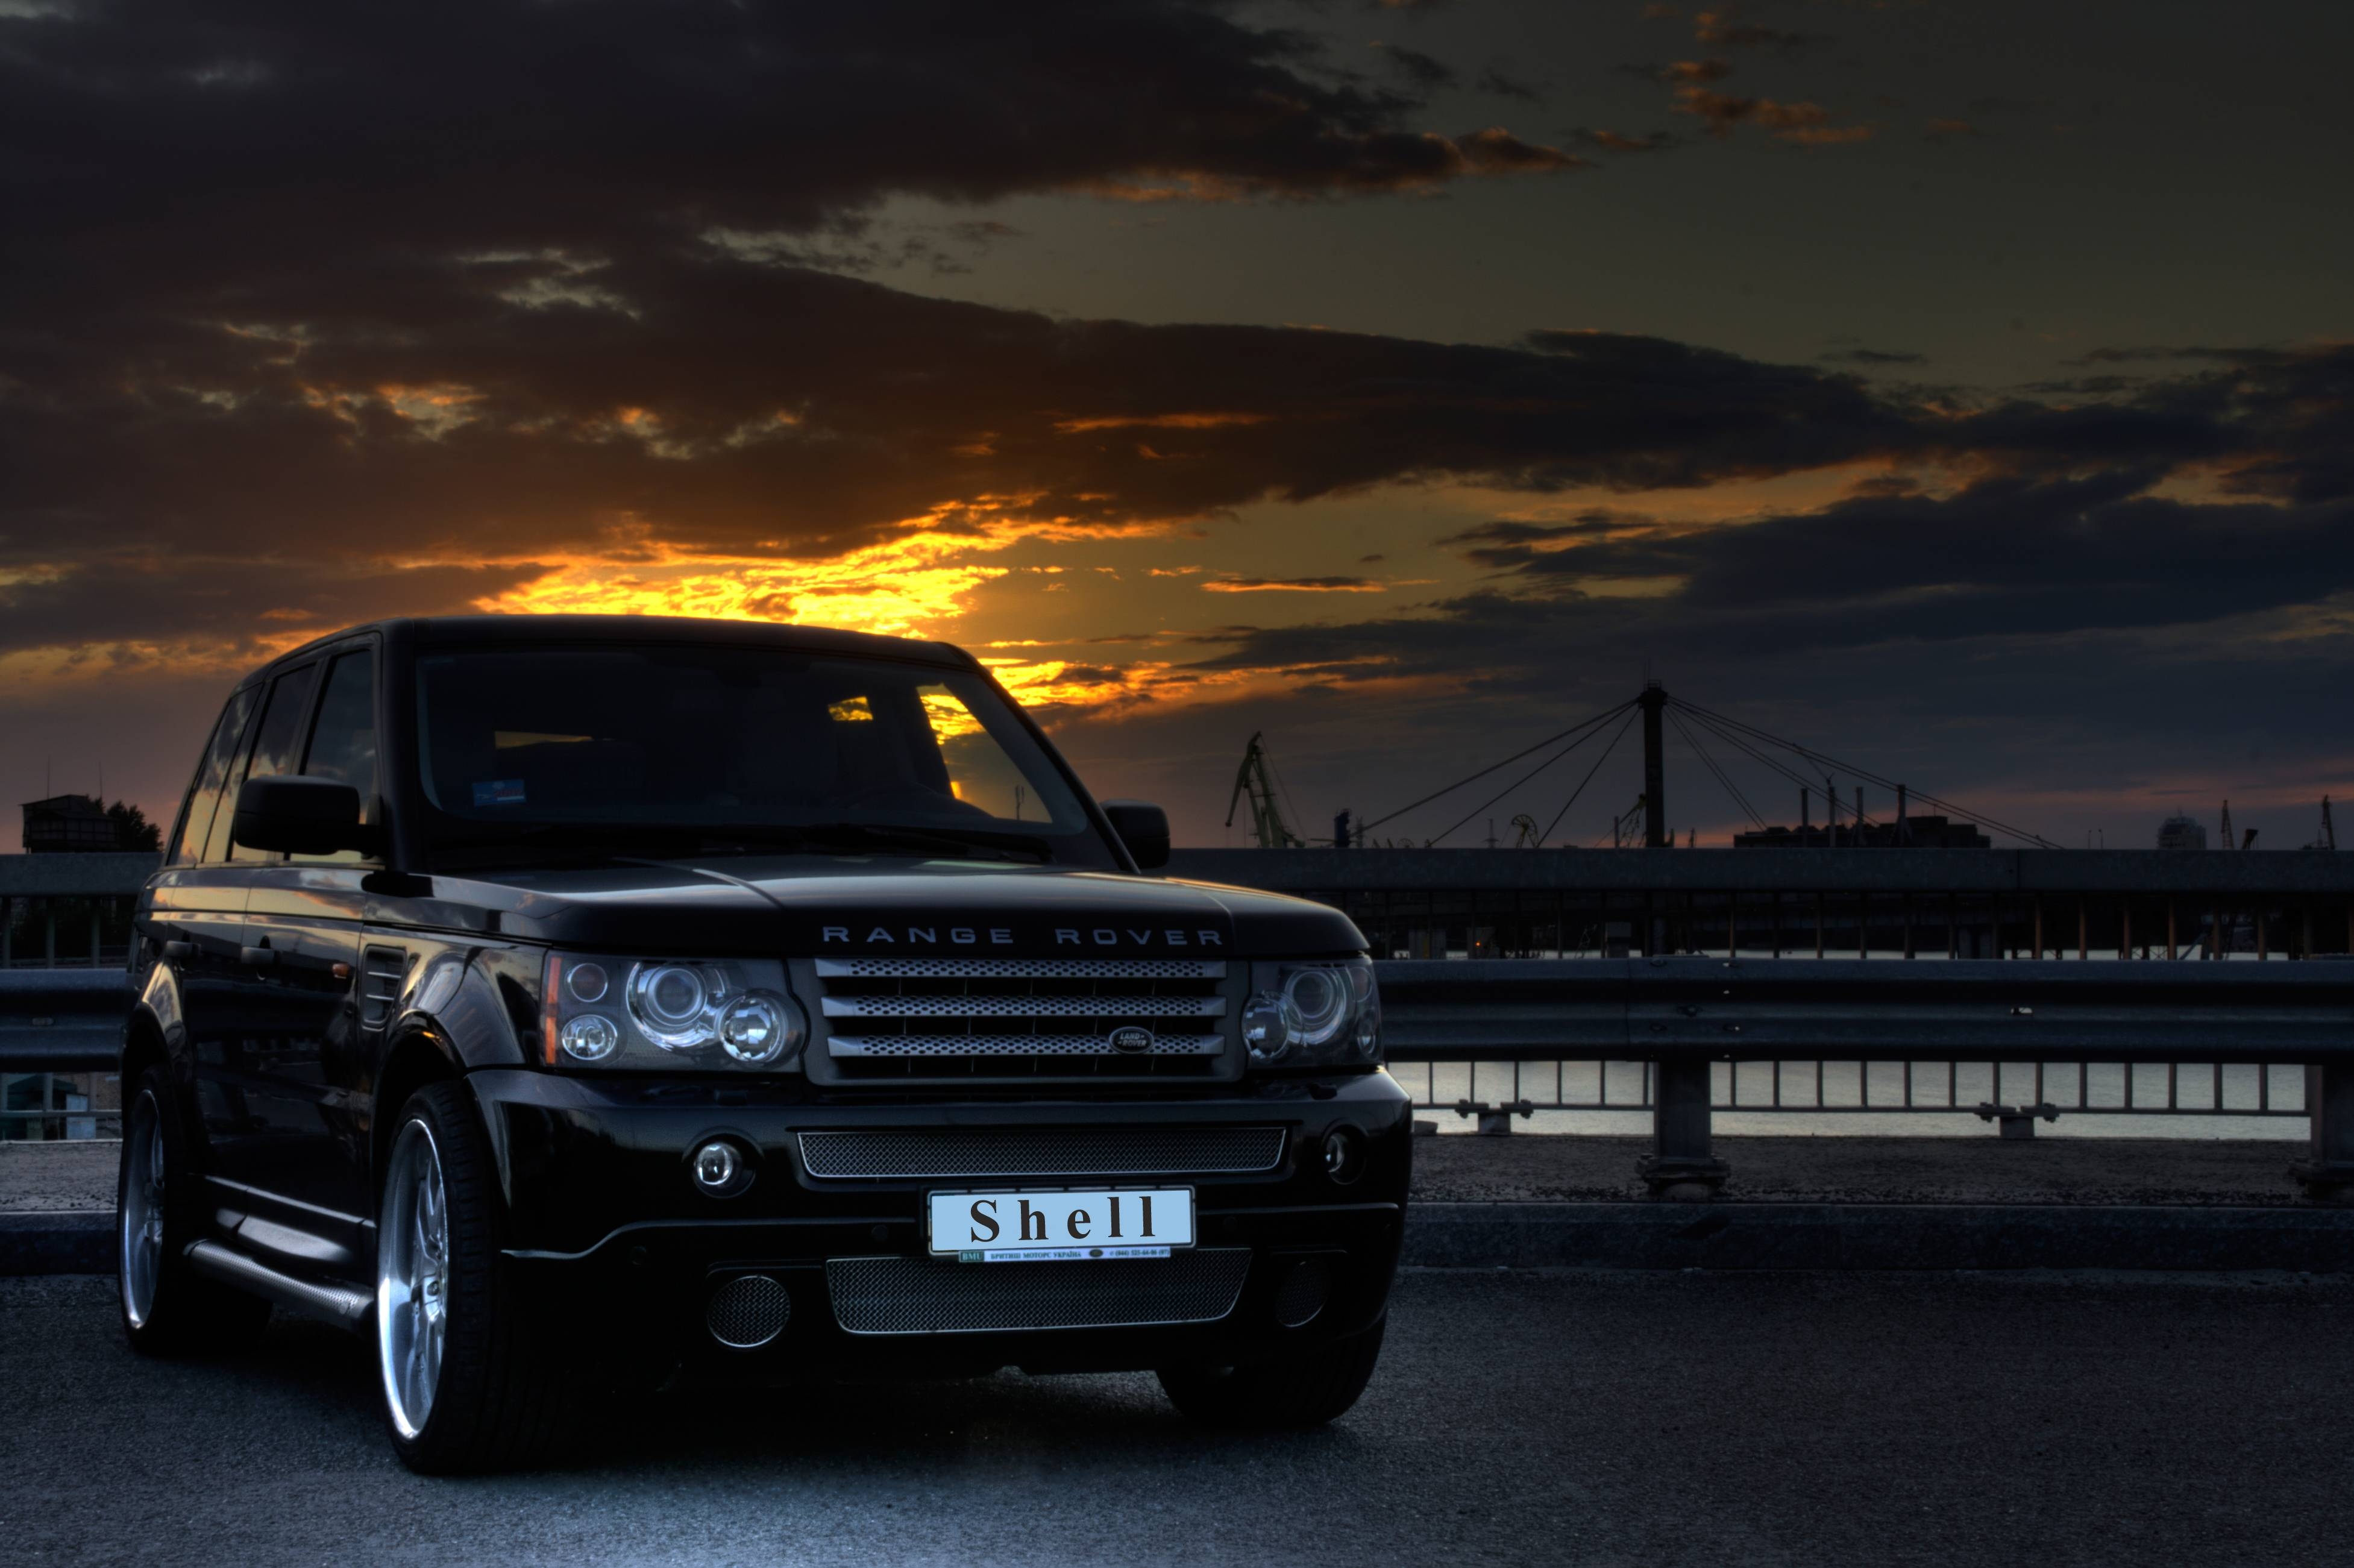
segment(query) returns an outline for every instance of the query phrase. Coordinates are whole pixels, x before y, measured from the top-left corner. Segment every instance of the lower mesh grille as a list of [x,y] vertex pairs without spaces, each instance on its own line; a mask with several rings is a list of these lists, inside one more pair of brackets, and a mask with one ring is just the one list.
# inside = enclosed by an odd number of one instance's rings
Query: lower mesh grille
[[1209,1248],[1181,1251],[1165,1259],[960,1264],[938,1259],[893,1256],[830,1259],[825,1268],[834,1312],[841,1328],[853,1334],[930,1334],[1191,1323],[1218,1320],[1233,1309],[1249,1266],[1249,1248]]
[[1241,1173],[1271,1171],[1280,1160],[1285,1135],[1280,1128],[1141,1128],[1134,1129],[896,1129],[805,1132],[799,1136],[803,1164],[813,1177],[839,1179]]
[[767,1275],[743,1275],[723,1283],[713,1293],[706,1308],[706,1325],[713,1337],[723,1344],[738,1349],[758,1348],[779,1336],[790,1318],[790,1296],[780,1282]]

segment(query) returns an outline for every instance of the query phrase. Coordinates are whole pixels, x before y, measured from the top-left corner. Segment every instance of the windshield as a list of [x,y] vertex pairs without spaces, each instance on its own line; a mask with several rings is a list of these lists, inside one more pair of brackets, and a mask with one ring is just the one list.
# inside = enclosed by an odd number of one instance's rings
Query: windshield
[[[447,817],[532,832],[451,831],[440,835],[448,844],[582,843],[631,853],[683,853],[699,836],[725,848],[736,834],[747,848],[975,854],[1108,866],[1114,863],[1071,788],[996,690],[978,674],[940,668],[758,648],[647,646],[607,649],[536,649],[429,655],[418,661],[419,750],[425,797]],[[625,830],[645,830],[642,848]]]

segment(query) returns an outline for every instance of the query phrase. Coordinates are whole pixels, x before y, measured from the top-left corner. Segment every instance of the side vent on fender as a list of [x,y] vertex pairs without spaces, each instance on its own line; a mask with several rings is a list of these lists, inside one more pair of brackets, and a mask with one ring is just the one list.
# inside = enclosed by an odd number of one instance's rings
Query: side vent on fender
[[373,1030],[384,1027],[402,990],[404,979],[410,961],[408,954],[401,947],[368,946],[364,949],[361,985],[361,1019],[363,1026]]

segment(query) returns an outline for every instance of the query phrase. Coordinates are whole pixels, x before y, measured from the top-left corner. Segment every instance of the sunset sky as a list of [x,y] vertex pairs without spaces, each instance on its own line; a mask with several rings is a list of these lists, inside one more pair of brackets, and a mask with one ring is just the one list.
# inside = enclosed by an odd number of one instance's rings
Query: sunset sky
[[[960,641],[1034,705],[1097,791],[1163,800],[1183,842],[1216,844],[1243,744],[1262,729],[1308,832],[1385,810],[1630,694],[1643,679],[2051,835],[2144,846],[2169,811],[2232,810],[2275,849],[2312,839],[2319,795],[2354,790],[2354,227],[2351,11],[2341,5],[1790,0],[1741,4],[854,5],[0,1],[0,781],[13,801],[98,784],[167,816],[228,684],[276,649],[384,614],[613,609],[790,620]],[[1670,747],[1670,820],[1716,842],[1747,821],[1691,757]],[[1561,831],[1590,843],[1638,786],[1625,750]],[[1577,779],[1564,768],[1481,817],[1546,819]],[[1731,771],[1771,821],[1796,817],[1795,789],[1740,759]],[[1426,836],[1457,815],[1433,807],[1379,831]]]

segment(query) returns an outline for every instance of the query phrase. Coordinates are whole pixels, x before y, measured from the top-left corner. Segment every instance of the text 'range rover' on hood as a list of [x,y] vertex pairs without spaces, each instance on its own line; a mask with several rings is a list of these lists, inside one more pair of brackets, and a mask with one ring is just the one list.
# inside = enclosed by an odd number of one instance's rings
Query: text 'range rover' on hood
[[570,948],[853,956],[1142,957],[1210,959],[1363,951],[1365,939],[1345,915],[1320,904],[1238,887],[1066,869],[814,856],[723,857],[436,878],[443,896],[502,909],[502,933]]

